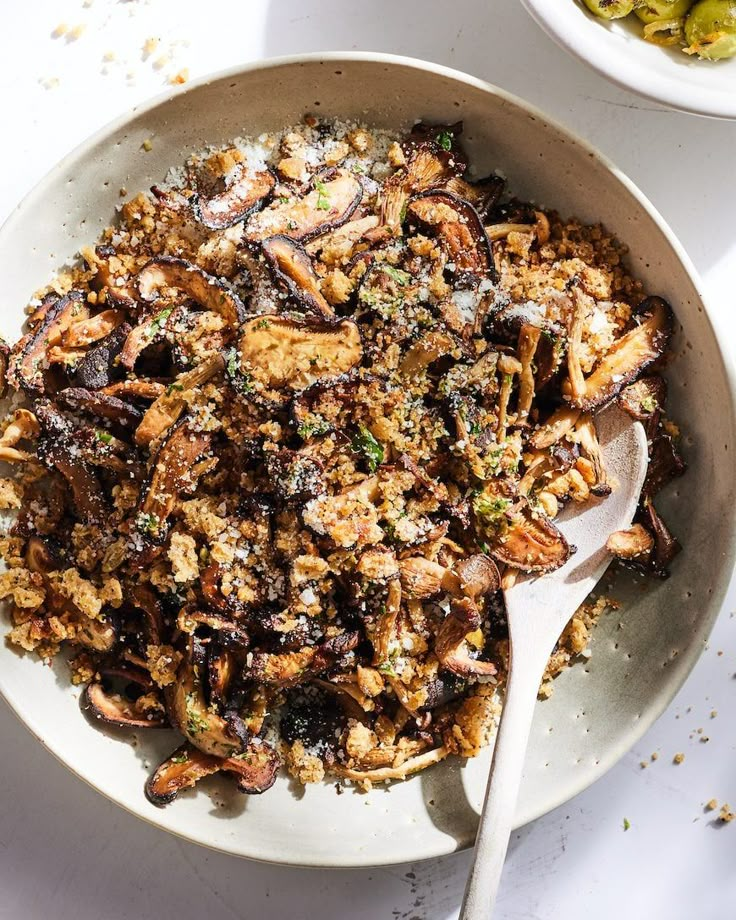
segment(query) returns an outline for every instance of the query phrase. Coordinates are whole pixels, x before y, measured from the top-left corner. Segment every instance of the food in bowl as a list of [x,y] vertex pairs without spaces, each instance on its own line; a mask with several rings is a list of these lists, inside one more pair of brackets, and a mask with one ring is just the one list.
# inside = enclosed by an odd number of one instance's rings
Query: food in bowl
[[[319,781],[326,773],[361,786],[406,777],[452,754],[474,756],[491,738],[509,656],[501,586],[519,572],[542,576],[564,564],[573,551],[554,522],[566,502],[586,502],[611,492],[596,434],[595,415],[614,399],[647,427],[651,463],[635,524],[609,538],[610,552],[640,569],[663,575],[679,547],[652,504],[661,486],[685,470],[676,448],[677,429],[664,415],[666,385],[660,374],[673,324],[669,305],[628,275],[623,248],[599,226],[588,227],[509,196],[500,175],[474,179],[460,142],[461,126],[416,125],[404,136],[307,117],[302,125],[193,156],[163,184],[122,204],[117,224],[32,300],[27,334],[2,356],[15,401],[0,437],[0,457],[17,471],[0,482],[2,505],[17,515],[0,547],[8,569],[0,578],[0,595],[11,600],[11,644],[46,659],[68,650],[74,684],[84,684],[83,705],[94,721],[135,731],[171,725],[184,741],[152,775],[145,790],[154,804],[165,804],[206,775],[223,772],[248,794],[269,789],[281,760],[300,782]],[[610,601],[600,596],[577,610],[550,661],[545,685],[586,649],[589,629]]]
[[704,60],[716,61],[736,56],[736,0],[583,0],[587,8],[599,18],[608,19],[618,19],[633,15],[637,16],[643,24],[642,36],[648,41],[662,45],[680,45],[685,53],[696,56]]

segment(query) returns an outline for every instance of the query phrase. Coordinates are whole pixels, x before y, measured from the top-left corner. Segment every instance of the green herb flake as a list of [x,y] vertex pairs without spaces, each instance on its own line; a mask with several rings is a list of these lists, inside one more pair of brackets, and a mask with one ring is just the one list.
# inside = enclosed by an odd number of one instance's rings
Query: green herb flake
[[452,147],[453,134],[448,131],[443,131],[438,133],[437,138],[437,143],[446,151],[450,151]]
[[382,267],[385,274],[387,275],[399,285],[403,287],[407,285],[411,280],[411,276],[408,272],[398,269],[393,266],[385,263]]
[[482,495],[478,495],[473,502],[473,508],[476,514],[483,518],[492,522],[497,520],[504,514],[511,504],[511,500],[500,497],[490,499]]
[[279,196],[278,201],[281,204],[288,204],[290,200],[291,199],[287,196],[281,195],[283,196]]
[[631,827],[631,824],[628,818],[624,817],[623,822],[623,827],[624,831],[628,831]]
[[154,317],[148,330],[148,336],[149,340],[154,338],[168,319],[172,312],[171,307],[166,309],[162,310]]
[[653,413],[657,407],[657,404],[653,396],[649,395],[641,399],[640,403],[641,407],[645,412],[649,413]]
[[319,179],[315,178],[315,187],[318,193],[316,207],[320,210],[330,210],[329,193],[325,184]]
[[183,754],[172,756],[170,759],[172,763],[177,764],[182,764],[187,762],[189,758],[186,753],[181,753]]
[[166,396],[170,396],[176,391],[183,391],[184,388],[183,385],[176,383],[172,383],[167,386],[166,392]]
[[155,514],[140,512],[135,521],[136,528],[140,533],[149,534],[157,534],[160,525],[160,521],[157,515]]
[[96,430],[95,435],[96,439],[107,445],[112,441],[112,435],[106,431],[100,430]]
[[358,432],[352,440],[351,448],[354,453],[362,455],[367,461],[370,472],[375,472],[378,467],[384,460],[384,448],[375,438],[366,426],[361,423]]
[[318,421],[304,423],[299,426],[296,433],[304,440],[308,440],[311,436],[318,436],[327,433],[330,429],[329,424],[322,420],[316,420]]
[[269,328],[271,324],[270,320],[266,319],[262,319],[255,324],[255,329],[264,329]]

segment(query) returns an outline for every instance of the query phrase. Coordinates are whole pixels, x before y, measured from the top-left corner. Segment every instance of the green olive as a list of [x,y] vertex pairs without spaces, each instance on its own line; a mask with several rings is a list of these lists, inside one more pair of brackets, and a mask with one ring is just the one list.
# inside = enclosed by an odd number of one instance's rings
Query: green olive
[[628,15],[633,11],[636,0],[584,0],[585,4],[592,13],[601,18],[608,19],[616,19],[624,17]]
[[639,19],[646,24],[667,20],[677,19],[685,16],[693,4],[694,0],[646,0],[643,6],[637,7],[635,12]]
[[687,52],[709,60],[718,60],[736,56],[736,0],[700,0],[692,8],[685,22],[685,37],[688,44]]

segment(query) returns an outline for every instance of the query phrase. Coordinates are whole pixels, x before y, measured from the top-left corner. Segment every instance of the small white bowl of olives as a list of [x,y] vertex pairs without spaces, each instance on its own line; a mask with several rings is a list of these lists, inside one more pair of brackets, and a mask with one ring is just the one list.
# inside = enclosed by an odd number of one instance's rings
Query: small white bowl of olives
[[555,41],[603,75],[622,86],[663,104],[692,113],[736,120],[736,0],[522,0],[530,13]]

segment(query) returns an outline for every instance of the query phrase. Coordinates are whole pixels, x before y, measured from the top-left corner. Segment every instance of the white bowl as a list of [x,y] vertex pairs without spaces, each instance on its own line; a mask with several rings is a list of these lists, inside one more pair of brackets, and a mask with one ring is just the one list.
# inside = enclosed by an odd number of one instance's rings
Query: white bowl
[[[589,146],[523,102],[479,80],[439,66],[386,55],[346,53],[308,56],[254,65],[206,79],[126,114],[66,157],[25,200],[0,232],[0,254],[4,267],[2,333],[14,338],[23,323],[23,306],[33,291],[113,218],[121,184],[131,191],[148,188],[190,152],[238,135],[279,128],[312,111],[401,128],[420,118],[439,122],[464,118],[466,146],[481,172],[498,166],[509,176],[513,191],[588,221],[601,220],[631,246],[631,264],[650,289],[670,299],[681,325],[670,375],[673,413],[684,424],[688,476],[668,490],[663,510],[685,547],[669,579],[617,590],[624,608],[604,619],[595,632],[592,658],[558,678],[553,699],[538,706],[516,819],[520,826],[577,794],[616,762],[665,708],[699,656],[725,591],[734,556],[734,528],[725,510],[734,508],[733,458],[736,447],[733,377],[720,348],[691,263],[659,215],[628,179]],[[229,853],[281,863],[330,866],[388,864],[444,854],[468,846],[474,837],[489,756],[465,763],[453,758],[408,781],[364,794],[350,791],[338,796],[330,783],[297,790],[284,778],[263,796],[249,798],[212,783],[223,806],[217,808],[204,785],[161,811],[144,799],[143,784],[151,768],[173,748],[170,733],[142,733],[133,748],[125,736],[92,728],[81,715],[64,664],[48,668],[0,643],[0,691],[33,733],[74,772],[117,803],[163,829]],[[145,139],[153,141],[150,153],[140,147]]]
[[634,16],[608,22],[596,17],[586,9],[580,0],[522,0],[527,9],[541,27],[563,48],[621,87],[676,109],[696,114],[736,120],[736,58],[727,61],[711,62],[688,56],[678,47],[662,47],[646,41],[641,36],[641,22]]

